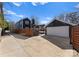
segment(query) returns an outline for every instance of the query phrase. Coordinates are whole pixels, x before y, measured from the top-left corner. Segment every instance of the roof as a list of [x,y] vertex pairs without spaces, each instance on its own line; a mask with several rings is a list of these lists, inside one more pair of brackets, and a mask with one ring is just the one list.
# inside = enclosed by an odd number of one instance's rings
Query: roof
[[55,18],[49,22],[46,26],[46,27],[59,26],[75,26],[79,24],[75,24],[68,22],[67,22],[63,20],[59,20]]
[[15,23],[18,23],[24,20],[29,21],[31,20],[28,18],[24,18]]

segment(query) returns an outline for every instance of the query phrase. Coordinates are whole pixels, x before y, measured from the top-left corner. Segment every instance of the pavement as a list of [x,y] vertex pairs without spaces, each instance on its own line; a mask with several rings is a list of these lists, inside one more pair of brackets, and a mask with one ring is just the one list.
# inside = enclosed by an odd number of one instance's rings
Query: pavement
[[41,36],[28,37],[17,34],[10,33],[12,34],[8,34],[2,37],[0,37],[1,41],[0,42],[0,56],[3,57],[70,57],[78,55],[77,54],[75,50],[73,50],[72,45],[71,46],[68,38],[57,37],[55,36],[46,36],[42,35],[44,36],[39,35]]

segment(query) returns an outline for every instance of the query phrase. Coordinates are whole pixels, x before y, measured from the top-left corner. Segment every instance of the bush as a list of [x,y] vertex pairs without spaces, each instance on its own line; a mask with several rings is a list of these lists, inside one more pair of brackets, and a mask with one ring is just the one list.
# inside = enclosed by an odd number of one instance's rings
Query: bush
[[2,14],[0,14],[0,27],[4,29],[8,27],[9,27],[9,22],[8,22],[5,20],[4,19]]

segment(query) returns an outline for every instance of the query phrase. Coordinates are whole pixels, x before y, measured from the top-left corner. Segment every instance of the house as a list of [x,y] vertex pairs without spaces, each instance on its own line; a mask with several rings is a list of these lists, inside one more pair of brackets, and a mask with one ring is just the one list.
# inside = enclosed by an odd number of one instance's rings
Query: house
[[33,20],[32,21],[28,18],[25,18],[17,22],[15,26],[16,26],[16,28],[15,32],[18,33],[22,34],[23,35],[29,36],[38,35],[38,30],[37,32],[36,27],[34,29],[34,26],[36,26],[34,23],[36,22]]
[[31,24],[31,21],[27,18],[25,18],[21,20],[16,23],[16,28],[21,29],[30,28]]
[[46,33],[45,29],[46,31],[45,26],[45,24],[38,25],[39,27],[39,33],[41,34],[45,34]]
[[31,27],[31,22],[29,18],[25,18],[19,21],[15,24],[16,27],[15,32],[23,35],[32,36],[33,34]]
[[73,24],[62,20],[54,19],[54,20],[47,24],[46,29],[47,36],[48,35],[52,35],[64,37],[70,37],[71,35],[71,30],[72,26],[74,26],[78,24]]

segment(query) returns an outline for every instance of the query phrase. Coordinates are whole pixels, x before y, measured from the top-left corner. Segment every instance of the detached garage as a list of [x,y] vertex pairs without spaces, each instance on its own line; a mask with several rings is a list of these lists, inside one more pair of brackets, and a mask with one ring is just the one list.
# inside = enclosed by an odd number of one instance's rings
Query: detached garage
[[60,20],[55,20],[57,19],[54,20],[51,22],[46,26],[47,30],[47,35],[52,35],[64,37],[70,37],[71,33],[71,28],[74,24],[75,26],[75,24],[68,23]]

